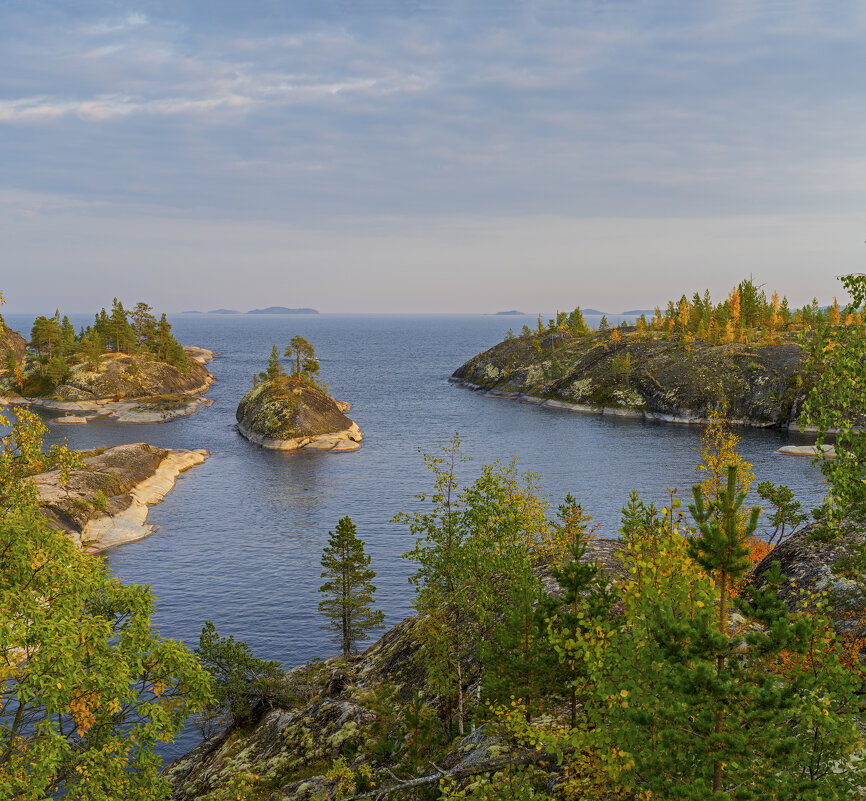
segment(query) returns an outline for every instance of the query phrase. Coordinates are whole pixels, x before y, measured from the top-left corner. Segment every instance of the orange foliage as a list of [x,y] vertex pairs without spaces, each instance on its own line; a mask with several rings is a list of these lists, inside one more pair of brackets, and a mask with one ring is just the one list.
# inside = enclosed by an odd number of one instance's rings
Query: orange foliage
[[739,290],[736,286],[728,296],[731,319],[735,327],[739,323],[741,306]]

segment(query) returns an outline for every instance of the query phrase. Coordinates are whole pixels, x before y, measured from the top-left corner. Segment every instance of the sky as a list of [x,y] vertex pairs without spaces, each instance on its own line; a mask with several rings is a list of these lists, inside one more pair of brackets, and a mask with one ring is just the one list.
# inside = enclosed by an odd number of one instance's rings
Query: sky
[[118,296],[128,303],[144,299],[161,311],[286,305],[339,313],[549,311],[580,305],[614,312],[654,306],[707,287],[718,298],[747,275],[796,304],[845,296],[835,276],[866,269],[866,4],[813,0],[684,2],[451,0],[181,0],[129,3],[118,0],[5,0],[0,6],[0,287],[12,312],[89,312]]

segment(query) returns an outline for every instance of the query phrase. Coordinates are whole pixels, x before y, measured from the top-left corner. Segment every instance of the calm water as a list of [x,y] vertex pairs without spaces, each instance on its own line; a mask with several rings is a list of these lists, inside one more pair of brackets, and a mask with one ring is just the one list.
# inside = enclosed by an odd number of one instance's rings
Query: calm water
[[[418,449],[434,452],[459,430],[471,461],[465,470],[468,478],[484,463],[517,455],[523,467],[541,472],[545,491],[557,501],[570,491],[601,525],[601,534],[615,535],[621,508],[633,486],[648,500],[665,503],[667,487],[680,487],[680,495],[689,498],[701,428],[582,415],[487,397],[447,384],[448,375],[468,358],[501,340],[507,328],[533,319],[486,316],[181,316],[171,320],[179,340],[222,353],[209,367],[217,380],[208,393],[214,404],[191,417],[165,424],[139,425],[98,422],[78,427],[51,427],[51,441],[67,438],[74,448],[142,441],[166,447],[207,448],[211,458],[181,476],[173,492],[150,512],[149,522],[159,527],[150,538],[113,549],[107,557],[116,574],[152,586],[158,599],[155,621],[162,633],[195,645],[204,619],[213,620],[221,634],[246,640],[257,655],[292,665],[335,652],[318,616],[319,557],[329,531],[343,515],[351,515],[378,571],[376,596],[390,626],[411,611],[410,566],[400,556],[412,545],[405,528],[388,522],[398,511],[416,509],[414,495],[431,486]],[[347,453],[271,453],[247,442],[235,430],[235,406],[264,364],[274,342],[282,349],[296,332],[314,342],[326,382],[335,397],[352,402],[351,416],[366,435],[360,450]],[[782,443],[807,441],[799,435],[743,428],[741,451],[754,465],[757,478],[787,483],[808,508],[819,503],[824,491],[820,476],[807,460],[773,455]],[[33,318],[7,315],[7,324],[27,334]],[[187,736],[170,753],[180,753],[192,744]],[[76,327],[90,319],[72,318]]]

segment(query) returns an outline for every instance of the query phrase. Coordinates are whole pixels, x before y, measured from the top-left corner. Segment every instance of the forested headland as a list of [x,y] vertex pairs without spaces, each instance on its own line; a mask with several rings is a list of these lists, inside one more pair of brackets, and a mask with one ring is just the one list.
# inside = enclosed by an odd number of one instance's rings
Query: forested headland
[[855,329],[863,326],[863,313],[854,308],[842,308],[836,299],[831,307],[821,308],[816,301],[792,310],[786,298],[760,288],[749,278],[735,286],[724,300],[714,301],[707,292],[669,301],[665,309],[657,307],[651,319],[642,313],[634,323],[611,327],[604,316],[596,328],[589,327],[579,307],[545,322],[540,317],[534,331],[526,325],[520,333],[509,332],[503,342],[469,360],[452,374],[453,381],[500,395],[567,404],[573,407],[673,420],[707,420],[713,411],[725,407],[732,419],[755,425],[786,427],[800,420],[803,403],[816,377],[805,367],[816,341],[815,333],[827,325]]

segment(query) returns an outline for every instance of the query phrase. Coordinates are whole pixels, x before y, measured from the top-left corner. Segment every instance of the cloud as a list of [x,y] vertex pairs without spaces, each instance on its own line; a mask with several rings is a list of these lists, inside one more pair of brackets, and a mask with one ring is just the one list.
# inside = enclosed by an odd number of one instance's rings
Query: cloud
[[805,2],[700,4],[538,0],[534,2],[350,3],[337,0],[292,4],[152,0],[141,8],[122,10],[105,0],[69,5],[34,2],[0,10],[0,127],[4,135],[5,188],[73,198],[133,215],[147,209],[224,221],[315,226],[323,220],[393,219],[406,226],[456,215],[526,221],[552,216],[574,219],[716,219],[739,215],[847,215],[862,206],[862,180],[866,171],[863,42],[866,10]]

